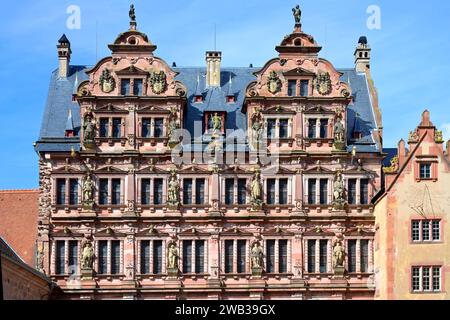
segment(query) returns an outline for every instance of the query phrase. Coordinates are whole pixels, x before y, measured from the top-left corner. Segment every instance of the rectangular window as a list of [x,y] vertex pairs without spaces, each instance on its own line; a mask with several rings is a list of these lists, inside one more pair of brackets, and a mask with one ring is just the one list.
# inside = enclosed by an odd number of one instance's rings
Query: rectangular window
[[307,242],[307,246],[308,264],[308,273],[315,273],[316,271],[316,240],[308,240]]
[[315,179],[308,179],[308,204],[316,204],[316,184],[317,180]]
[[100,179],[99,184],[99,204],[102,205],[106,205],[108,204],[108,200],[109,190],[108,192],[109,187],[109,183],[108,179]]
[[413,221],[412,222],[412,241],[420,241],[420,221],[415,220]]
[[275,204],[276,190],[276,180],[274,179],[267,179],[267,204],[269,205],[273,205]]
[[205,272],[204,264],[205,254],[205,241],[203,240],[198,240],[194,243],[196,244],[195,249],[195,264],[196,262],[195,269],[195,273],[197,274],[201,274]]
[[320,179],[320,203],[321,205],[325,205],[328,204],[328,179]]
[[98,273],[101,274],[107,274],[107,270],[108,252],[108,241],[102,240],[103,241],[99,241],[98,246],[99,244],[98,255]]
[[141,204],[144,205],[149,205],[150,203],[150,196],[151,180],[149,179],[142,179],[141,182]]
[[78,241],[69,241],[68,246],[68,251],[69,249],[68,255],[69,273],[70,275],[79,273],[78,272]]
[[65,274],[65,241],[56,241],[56,251],[55,272],[57,275],[61,275]]
[[228,205],[232,205],[234,202],[234,179],[226,179],[225,184],[225,204]]
[[154,189],[153,191],[154,205],[159,205],[163,204],[163,179],[154,179]]
[[112,241],[111,242],[111,274],[115,275],[120,273],[120,257],[121,259],[120,250],[120,241],[116,240]]
[[112,130],[112,137],[115,138],[121,138],[122,134],[121,131],[122,123],[122,119],[120,118],[115,118],[113,119]]
[[240,273],[245,273],[246,269],[246,240],[238,240],[237,243],[237,273],[242,274]]
[[187,274],[192,273],[192,241],[190,240],[186,240],[184,241],[183,242],[183,273]]
[[321,119],[320,122],[320,138],[323,139],[327,138],[328,134],[328,119]]
[[440,233],[440,221],[438,220],[433,220],[432,223],[432,237],[433,241],[440,241],[441,236]]
[[266,272],[269,273],[275,273],[275,240],[267,240],[266,243]]
[[361,245],[360,252],[360,258],[361,272],[363,273],[367,273],[369,268],[369,240],[360,240],[360,247]]
[[348,240],[348,271],[351,273],[355,273],[356,271],[356,251],[357,241],[355,240]]
[[439,267],[434,267],[432,268],[433,272],[433,291],[436,292],[440,292],[441,290],[441,268]]
[[423,291],[430,291],[430,268],[428,267],[423,267],[422,270],[422,287]]
[[121,95],[124,96],[129,96],[130,94],[130,79],[122,79],[121,82]]
[[183,202],[185,205],[189,205],[192,204],[192,191],[193,184],[192,179],[184,179],[183,182]]
[[157,138],[162,138],[164,133],[164,121],[162,118],[158,118],[154,120],[155,125],[154,128],[154,137]]
[[283,119],[278,123],[280,124],[279,133],[279,137],[282,139],[287,139],[289,136],[288,127],[289,127],[288,123],[289,123],[287,119]]
[[225,243],[225,260],[225,273],[233,273],[233,253],[234,241],[232,240],[226,240]]
[[288,179],[280,179],[279,182],[279,203],[280,205],[284,205],[288,204]]
[[366,205],[369,204],[369,180],[367,179],[361,179],[360,182],[360,202],[362,205]]
[[146,138],[150,138],[151,136],[151,119],[145,118],[143,119],[142,120],[142,137]]
[[288,96],[290,96],[292,97],[297,95],[297,81],[295,80],[288,80]]
[[109,119],[107,118],[102,118],[100,119],[99,128],[99,135],[101,138],[105,138],[109,136]]
[[163,248],[163,244],[162,240],[156,240],[154,241],[153,242],[153,274],[161,274],[162,272],[162,262]]
[[349,179],[348,182],[348,202],[350,205],[354,205],[357,203],[356,196],[356,192],[357,180],[355,179]]
[[134,79],[134,81],[133,92],[135,96],[142,96],[143,94],[143,80],[141,79]]
[[112,179],[112,205],[120,205],[121,203],[121,179]]
[[246,204],[246,200],[247,190],[246,191],[247,180],[245,179],[238,179],[238,203],[239,205],[243,205]]
[[413,267],[412,270],[412,290],[415,292],[419,292],[421,288],[420,287],[420,268],[418,267]]
[[72,205],[78,205],[78,179],[70,179],[69,182],[69,204]]
[[275,138],[276,136],[276,120],[274,119],[271,119],[267,120],[267,134],[268,138]]
[[311,139],[316,139],[317,135],[316,136],[317,123],[317,119],[309,119],[308,122],[308,138]]
[[141,249],[140,253],[141,259],[141,269],[140,273],[145,275],[146,274],[150,274],[150,241],[141,241]]
[[196,179],[196,203],[197,205],[201,205],[205,203],[205,179]]
[[279,273],[287,273],[287,263],[288,245],[288,241],[286,240],[279,240]]
[[319,261],[320,273],[325,273],[327,272],[327,268],[328,244],[328,240],[320,240],[319,244],[320,248],[319,247],[320,254]]
[[65,204],[66,192],[66,179],[57,179],[56,184],[57,185],[56,200],[57,205],[63,205]]
[[428,220],[423,220],[422,223],[422,241],[429,241],[430,239],[430,221]]
[[420,164],[420,179],[431,179],[431,164]]
[[300,96],[303,97],[307,97],[309,94],[309,81],[307,80],[301,80],[300,83]]

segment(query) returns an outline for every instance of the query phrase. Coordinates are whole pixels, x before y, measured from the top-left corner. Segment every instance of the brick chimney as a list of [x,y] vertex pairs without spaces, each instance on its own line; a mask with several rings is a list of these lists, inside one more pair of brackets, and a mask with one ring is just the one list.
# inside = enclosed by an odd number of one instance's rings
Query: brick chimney
[[222,53],[218,51],[207,51],[206,54],[207,73],[206,78],[206,86],[209,87],[220,87],[221,85],[220,81],[221,77],[221,59]]
[[65,34],[63,34],[63,35],[58,42],[59,44],[57,45],[59,61],[59,78],[61,79],[65,79],[68,77],[71,54],[72,53],[71,48],[70,42],[67,38]]

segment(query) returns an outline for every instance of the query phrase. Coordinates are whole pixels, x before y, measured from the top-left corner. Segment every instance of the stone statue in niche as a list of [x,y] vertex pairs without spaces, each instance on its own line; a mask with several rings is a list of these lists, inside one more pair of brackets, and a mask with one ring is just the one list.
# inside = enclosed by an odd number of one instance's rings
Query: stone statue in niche
[[335,176],[333,187],[333,195],[334,199],[333,202],[333,206],[335,210],[343,210],[345,206],[345,197],[344,199],[345,188],[341,170],[337,172]]
[[269,75],[268,80],[267,87],[268,85],[268,91],[273,94],[275,94],[281,91],[282,84],[280,79],[276,72],[277,71],[272,70]]
[[331,93],[332,89],[332,85],[330,75],[328,72],[321,72],[323,73],[319,73],[316,80],[316,88],[318,92],[322,95],[327,95]]
[[344,267],[345,253],[344,246],[343,248],[342,241],[338,240],[337,240],[334,245],[333,252],[333,268],[335,269],[340,267]]
[[255,242],[253,245],[251,253],[252,264],[252,268],[262,268],[263,252],[258,242]]
[[171,243],[169,246],[168,253],[168,266],[169,270],[177,270],[178,272],[178,250],[175,243]]
[[39,244],[37,249],[36,256],[36,269],[41,272],[44,273],[44,249],[43,244]]
[[344,151],[345,149],[346,142],[345,135],[345,129],[343,124],[341,115],[337,115],[336,120],[334,126],[334,149],[338,151]]
[[261,137],[263,129],[263,121],[260,109],[256,109],[253,115],[252,116],[252,145],[254,149],[257,149],[261,140]]
[[88,174],[84,179],[82,189],[83,200],[82,198],[83,208],[86,210],[92,210],[94,205],[94,184],[92,180],[91,176],[88,172]]
[[158,95],[162,93],[166,90],[167,85],[166,78],[166,74],[162,70],[158,72],[153,72],[150,77],[150,85],[153,93],[158,94]]
[[88,240],[84,245],[83,248],[81,259],[81,266],[83,270],[91,270],[93,269],[94,251],[92,245]]
[[178,124],[177,117],[177,113],[176,109],[171,109],[170,114],[169,120],[167,128],[169,140],[169,148],[173,148],[181,142],[177,139],[177,130],[180,129],[179,122]]
[[301,23],[301,18],[302,12],[299,5],[296,6],[296,7],[292,9],[295,20],[296,25]]
[[111,93],[115,88],[116,83],[111,73],[108,69],[104,69],[99,79],[99,82],[102,92],[107,93]]
[[171,208],[175,208],[177,209],[180,203],[179,199],[179,195],[180,187],[179,182],[177,178],[176,172],[177,171],[173,170],[171,172],[171,176],[169,181],[168,190],[168,203]]
[[256,211],[261,209],[262,205],[262,201],[261,196],[262,196],[261,187],[261,174],[260,169],[256,170],[251,185],[251,199],[252,209]]
[[87,114],[84,119],[83,124],[83,138],[84,146],[89,149],[93,148],[95,145],[95,140],[94,142],[95,136],[95,124],[94,122],[91,114]]

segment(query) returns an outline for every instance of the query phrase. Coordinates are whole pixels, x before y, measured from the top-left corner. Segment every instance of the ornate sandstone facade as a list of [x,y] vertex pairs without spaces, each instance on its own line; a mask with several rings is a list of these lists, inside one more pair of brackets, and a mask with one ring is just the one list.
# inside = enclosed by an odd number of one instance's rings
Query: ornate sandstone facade
[[56,281],[69,299],[129,299],[371,299],[375,291],[373,253],[375,226],[372,199],[381,189],[382,137],[376,94],[370,76],[370,50],[365,37],[361,38],[355,53],[356,66],[349,69],[337,69],[328,61],[319,57],[320,47],[312,37],[302,31],[300,9],[294,9],[295,29],[275,48],[279,55],[261,68],[221,68],[221,52],[206,52],[206,67],[190,68],[171,66],[153,54],[156,48],[144,33],[138,32],[134,10],[130,9],[130,30],[123,33],[109,46],[113,55],[99,61],[93,68],[70,65],[71,46],[65,35],[59,42],[60,68],[53,75],[40,137],[35,149],[40,155],[41,189],[37,267]]

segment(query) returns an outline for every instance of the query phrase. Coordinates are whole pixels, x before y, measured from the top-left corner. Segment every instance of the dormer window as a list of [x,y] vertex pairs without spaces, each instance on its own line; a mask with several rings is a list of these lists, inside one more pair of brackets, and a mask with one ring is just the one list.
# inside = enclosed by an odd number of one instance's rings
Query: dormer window
[[227,99],[227,103],[235,103],[235,97],[234,95],[230,95],[226,97]]
[[202,103],[203,101],[203,96],[201,95],[196,95],[194,98],[194,102],[197,103]]

